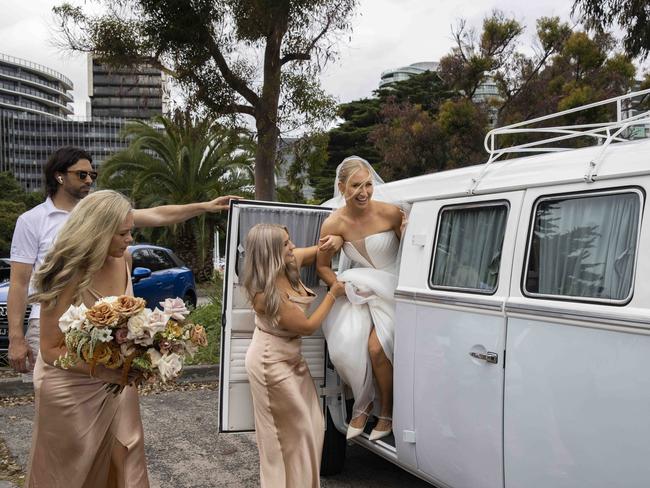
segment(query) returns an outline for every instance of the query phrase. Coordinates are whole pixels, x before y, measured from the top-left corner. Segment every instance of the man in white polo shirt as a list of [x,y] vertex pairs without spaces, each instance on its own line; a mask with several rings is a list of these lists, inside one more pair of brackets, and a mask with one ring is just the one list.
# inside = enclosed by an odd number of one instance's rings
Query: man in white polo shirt
[[[59,230],[76,204],[89,193],[97,175],[92,166],[92,157],[84,150],[72,147],[63,147],[54,152],[46,164],[44,172],[47,200],[21,215],[17,221],[11,245],[11,270],[8,300],[9,346],[8,357],[10,364],[16,371],[26,373],[32,371],[39,349],[39,326],[40,308],[37,303],[32,306],[27,333],[23,332],[23,322],[27,306],[31,276],[42,263]],[[228,195],[208,202],[179,205],[171,205],[134,210],[135,227],[152,227],[176,224],[206,212],[214,212],[227,209],[231,198],[240,198]],[[29,382],[31,374],[23,378]]]

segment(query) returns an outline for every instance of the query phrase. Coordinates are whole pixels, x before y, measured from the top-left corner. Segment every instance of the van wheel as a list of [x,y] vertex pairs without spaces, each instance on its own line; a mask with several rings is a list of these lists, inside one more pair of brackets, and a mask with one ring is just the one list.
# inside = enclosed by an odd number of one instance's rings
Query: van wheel
[[324,476],[335,475],[341,473],[344,467],[347,442],[345,436],[337,430],[332,419],[328,408],[326,406],[326,430],[324,434],[324,439],[320,473]]

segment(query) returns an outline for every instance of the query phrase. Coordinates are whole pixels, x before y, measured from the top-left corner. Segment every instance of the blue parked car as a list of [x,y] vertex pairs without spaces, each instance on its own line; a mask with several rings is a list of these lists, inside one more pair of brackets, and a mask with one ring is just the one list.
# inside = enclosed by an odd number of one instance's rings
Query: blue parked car
[[145,299],[149,308],[154,308],[167,298],[182,297],[188,307],[196,307],[197,299],[195,281],[193,273],[170,249],[152,245],[141,244],[128,247],[133,259],[132,278],[134,291],[134,295]]
[[[133,258],[132,278],[134,290],[134,295],[145,299],[149,308],[154,308],[167,298],[182,297],[188,307],[195,307],[197,302],[196,286],[193,273],[170,249],[151,245],[135,245],[128,248]],[[9,259],[0,257],[0,366],[5,362],[8,345],[7,297],[9,286]],[[28,306],[25,317],[25,331],[31,307]]]

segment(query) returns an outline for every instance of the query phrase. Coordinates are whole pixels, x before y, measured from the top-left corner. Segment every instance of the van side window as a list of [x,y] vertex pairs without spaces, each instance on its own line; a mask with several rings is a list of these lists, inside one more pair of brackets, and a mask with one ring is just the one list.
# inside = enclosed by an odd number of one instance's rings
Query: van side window
[[631,297],[641,204],[641,192],[629,190],[624,192],[597,194],[587,194],[549,198],[538,201],[534,214],[533,229],[529,245],[526,275],[524,281],[526,294],[541,297],[569,297],[575,299],[603,300],[619,302],[627,301]]
[[491,294],[497,290],[502,247],[505,232],[508,210],[508,205],[504,202],[468,206],[453,206],[443,208],[440,213],[432,272],[430,278],[430,287],[435,288]]

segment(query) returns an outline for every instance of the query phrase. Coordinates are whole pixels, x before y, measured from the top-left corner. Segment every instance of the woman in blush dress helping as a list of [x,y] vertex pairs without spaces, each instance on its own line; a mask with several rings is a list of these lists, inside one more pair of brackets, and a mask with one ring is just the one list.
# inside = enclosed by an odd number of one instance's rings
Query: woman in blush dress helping
[[[33,298],[41,303],[40,353],[36,361],[34,375],[35,399],[35,418],[29,469],[25,486],[55,488],[145,488],[149,486],[144,448],[144,440],[137,389],[124,384],[138,379],[133,372],[125,382],[122,368],[110,369],[100,364],[93,369],[81,361],[65,370],[57,366],[56,360],[67,352],[58,320],[71,304],[93,306],[99,297],[132,295],[130,272],[130,256],[125,248],[132,242],[133,212],[129,201],[117,192],[106,190],[92,193],[75,207],[35,276],[36,294]],[[105,389],[109,384],[126,386],[120,393],[115,394]]]
[[[339,269],[338,278],[331,268],[332,251],[318,254],[317,268],[319,276],[328,284],[334,283],[337,279],[346,283],[347,299],[339,299],[323,325],[330,358],[343,381],[351,387],[355,399],[347,434],[348,439],[361,435],[374,408],[379,412],[378,421],[369,437],[373,441],[389,435],[392,429],[393,383],[394,304],[393,294],[397,284],[397,259],[402,230],[403,214],[399,207],[372,199],[375,183],[383,183],[367,161],[356,156],[344,159],[337,169],[335,196],[340,195],[344,204],[330,215],[321,226],[321,237],[339,235],[344,239],[343,252],[352,265],[349,269]],[[375,382],[379,391],[375,394]]]
[[[338,297],[344,294],[344,285],[334,280],[323,300],[308,318],[306,311],[317,296],[300,281],[299,267],[315,262],[317,247],[295,248],[285,227],[275,224],[258,224],[251,229],[246,237],[243,283],[255,312],[255,329],[252,341],[246,355],[245,364],[250,383],[254,409],[256,436],[260,458],[261,488],[316,488],[320,486],[319,472],[324,434],[323,414],[312,376],[300,351],[302,335],[310,335],[316,331]],[[342,240],[335,237],[321,245],[321,249],[339,250]]]

